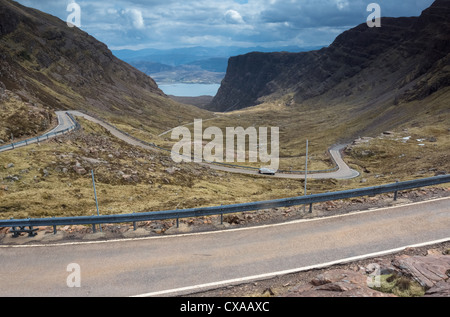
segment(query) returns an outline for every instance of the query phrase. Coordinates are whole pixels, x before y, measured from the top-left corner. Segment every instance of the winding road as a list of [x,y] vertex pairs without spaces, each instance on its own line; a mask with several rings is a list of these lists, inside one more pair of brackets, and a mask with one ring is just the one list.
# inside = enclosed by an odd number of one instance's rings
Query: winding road
[[[359,176],[359,172],[350,168],[345,162],[342,157],[341,152],[345,147],[345,145],[335,145],[330,150],[330,154],[338,166],[338,170],[333,172],[321,173],[310,173],[307,177],[311,179],[351,179]],[[78,111],[71,111],[67,112],[75,116],[82,117],[92,122],[99,124],[109,131],[114,136],[132,145],[140,147],[149,150],[155,150],[156,148],[141,142],[123,133],[112,126],[104,122],[86,114]],[[206,163],[198,163],[213,169],[225,172],[253,175],[258,175],[262,177],[272,177],[290,179],[304,179],[306,175],[300,174],[288,174],[278,173],[274,176],[260,175],[257,170],[235,167],[231,167],[223,165]]]
[[[131,145],[137,146],[149,150],[157,150],[157,148],[148,145],[140,141],[125,134],[114,127],[101,120],[95,118],[79,111],[57,111],[56,114],[58,118],[58,125],[52,130],[38,137],[15,143],[14,146],[8,145],[0,147],[0,153],[6,151],[12,150],[16,148],[25,146],[56,137],[57,134],[68,133],[74,129],[74,123],[68,114],[70,114],[75,117],[82,117],[90,121],[100,125],[109,131],[113,135]],[[310,179],[351,179],[359,176],[359,172],[350,168],[341,157],[341,152],[345,145],[335,145],[329,150],[330,154],[339,168],[335,172],[309,173],[307,177]],[[256,169],[250,169],[234,167],[227,165],[213,164],[204,162],[199,164],[217,170],[225,172],[252,175],[257,175],[262,177],[266,177],[292,179],[304,179],[306,175],[300,174],[277,173],[274,176],[260,175]]]

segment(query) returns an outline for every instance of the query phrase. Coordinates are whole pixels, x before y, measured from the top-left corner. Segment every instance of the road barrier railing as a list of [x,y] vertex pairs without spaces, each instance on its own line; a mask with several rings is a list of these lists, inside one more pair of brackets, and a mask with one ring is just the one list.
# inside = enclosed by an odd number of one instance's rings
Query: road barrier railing
[[27,227],[53,226],[55,234],[57,226],[78,225],[92,225],[94,230],[96,225],[122,223],[133,223],[135,229],[137,222],[162,220],[177,220],[177,227],[180,219],[185,218],[220,215],[223,221],[223,215],[242,212],[303,205],[310,205],[323,202],[367,196],[373,196],[388,193],[395,193],[394,198],[395,200],[398,192],[401,191],[443,184],[450,183],[450,175],[442,175],[434,177],[414,180],[358,189],[324,193],[281,199],[212,207],[207,207],[178,210],[161,211],[111,215],[70,217],[27,219],[18,219],[0,220],[0,227],[18,227],[22,228]]

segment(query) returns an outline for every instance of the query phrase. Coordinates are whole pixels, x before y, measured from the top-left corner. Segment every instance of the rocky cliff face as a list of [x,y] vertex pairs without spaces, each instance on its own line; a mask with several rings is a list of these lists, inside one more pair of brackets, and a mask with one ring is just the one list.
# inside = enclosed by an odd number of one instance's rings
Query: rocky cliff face
[[419,17],[405,18],[382,18],[382,28],[369,28],[365,23],[341,34],[330,47],[316,51],[301,53],[254,53],[230,58],[227,74],[218,93],[209,108],[215,111],[229,111],[252,106],[288,95],[291,96],[290,101],[300,103],[319,96],[324,97],[324,101],[346,98],[354,100],[363,96],[372,100],[382,100],[391,99],[395,102],[413,100],[423,98],[450,84],[449,54],[450,50],[450,0],[438,0]]
[[158,127],[158,116],[170,117],[171,113],[178,123],[178,119],[193,110],[186,109],[170,100],[158,87],[153,79],[124,62],[116,58],[105,45],[83,31],[75,27],[71,28],[62,20],[39,11],[22,6],[10,0],[0,0],[0,80],[6,88],[16,93],[26,101],[43,104],[54,109],[77,109],[109,114],[139,116],[138,120],[146,118]]

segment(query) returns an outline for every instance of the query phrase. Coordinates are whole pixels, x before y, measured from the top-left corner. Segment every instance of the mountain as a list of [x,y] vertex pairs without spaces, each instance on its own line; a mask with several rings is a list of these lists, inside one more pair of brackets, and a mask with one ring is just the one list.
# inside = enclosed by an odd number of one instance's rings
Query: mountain
[[327,105],[346,102],[364,104],[373,107],[383,104],[395,104],[422,99],[450,85],[450,0],[437,0],[418,17],[398,18],[382,18],[382,28],[369,28],[365,23],[343,33],[329,47],[309,52],[293,53],[282,52],[274,53],[251,53],[230,58],[226,75],[218,93],[207,109],[224,112],[254,106],[265,102],[283,99],[287,105],[311,103]]
[[204,70],[212,72],[221,73],[226,73],[227,68],[228,58],[222,57],[212,57],[214,58],[210,58],[202,60],[191,62],[186,65],[197,66]]
[[127,120],[137,126],[144,125],[160,131],[178,124],[180,121],[191,120],[195,117],[204,115],[199,109],[174,102],[163,93],[152,78],[123,61],[114,56],[107,46],[76,27],[71,28],[62,20],[34,9],[28,8],[10,0],[0,0],[0,81],[2,86],[20,96],[24,101],[44,105],[53,109],[78,109],[92,112],[121,121]]

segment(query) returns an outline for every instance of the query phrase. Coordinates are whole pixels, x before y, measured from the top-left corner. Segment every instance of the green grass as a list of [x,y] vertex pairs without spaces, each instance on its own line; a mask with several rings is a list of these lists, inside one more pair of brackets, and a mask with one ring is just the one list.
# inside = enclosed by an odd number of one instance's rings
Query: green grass
[[420,297],[425,294],[425,290],[420,284],[413,280],[407,277],[403,276],[399,276],[395,274],[391,274],[387,275],[381,275],[380,278],[381,285],[378,287],[374,287],[372,288],[381,292],[386,293],[393,294],[399,297]]

